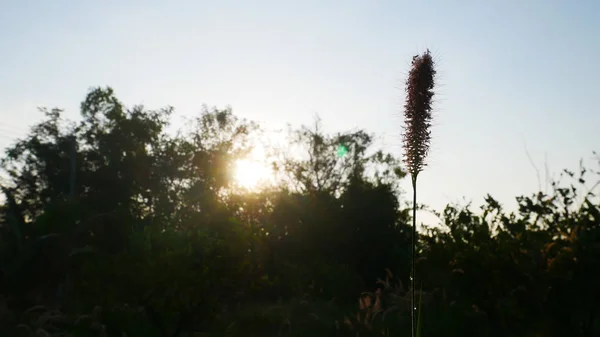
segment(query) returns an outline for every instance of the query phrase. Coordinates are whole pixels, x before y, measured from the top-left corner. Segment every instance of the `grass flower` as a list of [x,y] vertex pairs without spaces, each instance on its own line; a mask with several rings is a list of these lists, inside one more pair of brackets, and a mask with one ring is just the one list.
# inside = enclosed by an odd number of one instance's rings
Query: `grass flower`
[[412,336],[415,337],[417,332],[415,290],[415,271],[417,235],[416,226],[416,207],[417,177],[426,165],[425,159],[429,151],[431,136],[430,130],[432,117],[432,102],[434,94],[435,77],[436,73],[433,59],[428,49],[425,53],[413,57],[411,66],[406,83],[406,101],[404,107],[405,122],[403,140],[404,152],[404,161],[411,176],[413,191],[412,244],[411,283],[411,318]]

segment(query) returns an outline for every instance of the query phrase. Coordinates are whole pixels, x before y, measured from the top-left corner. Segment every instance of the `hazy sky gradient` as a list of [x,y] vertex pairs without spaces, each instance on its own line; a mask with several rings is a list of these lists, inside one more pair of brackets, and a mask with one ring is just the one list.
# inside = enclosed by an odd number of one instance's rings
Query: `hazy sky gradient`
[[439,89],[430,165],[420,177],[420,200],[440,209],[449,202],[460,201],[463,196],[479,205],[487,192],[511,206],[515,196],[538,190],[536,174],[526,155],[525,145],[543,175],[545,152],[550,172],[576,167],[580,158],[590,159],[592,150],[600,150],[600,114],[597,108],[600,89],[600,1],[499,0],[495,1],[171,1],[0,1],[0,147],[6,146],[12,137],[21,135],[41,117],[35,106],[65,107],[67,116],[77,118],[79,104],[90,86],[110,85],[127,106],[142,103],[151,109],[172,105],[181,116],[199,112],[201,104],[233,107],[235,115],[276,126],[310,124],[316,112],[322,117],[326,130],[336,131],[361,127],[382,137],[384,146],[398,154],[402,154],[400,132],[402,123],[403,83],[412,56],[430,48],[439,62]]

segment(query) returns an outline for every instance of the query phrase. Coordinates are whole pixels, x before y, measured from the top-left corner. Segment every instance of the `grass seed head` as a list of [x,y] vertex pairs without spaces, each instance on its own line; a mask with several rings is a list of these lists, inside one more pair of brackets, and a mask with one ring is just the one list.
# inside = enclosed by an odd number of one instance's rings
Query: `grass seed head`
[[425,158],[429,151],[430,142],[431,136],[430,131],[432,116],[432,102],[434,94],[435,77],[436,73],[433,59],[428,49],[424,54],[413,56],[412,65],[406,83],[406,102],[404,108],[404,114],[405,120],[403,144],[405,151],[405,156],[404,160],[413,179],[415,179],[417,175],[425,166]]

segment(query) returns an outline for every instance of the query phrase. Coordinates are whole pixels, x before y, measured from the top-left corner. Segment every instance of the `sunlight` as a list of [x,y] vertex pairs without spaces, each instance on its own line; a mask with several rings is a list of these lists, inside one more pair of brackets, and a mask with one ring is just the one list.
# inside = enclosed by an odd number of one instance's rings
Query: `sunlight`
[[257,161],[248,159],[239,159],[235,164],[234,178],[236,183],[241,187],[246,189],[251,190],[255,189],[261,185],[261,183],[265,182],[270,179],[271,174],[271,170],[263,164]]
[[278,147],[286,143],[287,138],[280,132],[263,130],[263,132],[251,141],[253,148],[251,152],[246,156],[235,161],[232,172],[234,184],[243,189],[250,191],[257,192],[263,188],[275,183],[275,172],[272,166],[267,162],[272,162],[274,158],[268,149],[274,146]]

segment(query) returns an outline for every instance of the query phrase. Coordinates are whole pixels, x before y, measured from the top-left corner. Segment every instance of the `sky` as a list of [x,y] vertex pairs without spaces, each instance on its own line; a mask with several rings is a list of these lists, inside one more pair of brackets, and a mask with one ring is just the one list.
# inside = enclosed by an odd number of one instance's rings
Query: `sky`
[[577,168],[580,158],[591,164],[592,151],[600,149],[600,115],[595,97],[600,91],[600,1],[505,0],[469,1],[351,1],[225,1],[136,1],[27,1],[0,0],[0,149],[8,145],[42,118],[37,106],[64,108],[66,118],[79,118],[78,106],[91,86],[111,86],[125,105],[144,104],[147,108],[175,107],[175,121],[199,113],[203,104],[220,107],[232,106],[234,114],[273,128],[311,124],[318,113],[326,131],[334,132],[361,128],[379,137],[378,145],[398,156],[402,155],[401,131],[404,82],[412,56],[430,49],[437,62],[438,80],[429,165],[419,176],[419,200],[440,211],[447,203],[471,201],[479,206],[488,192],[510,209],[516,205],[514,197],[546,188],[545,168],[555,177],[563,168]]

